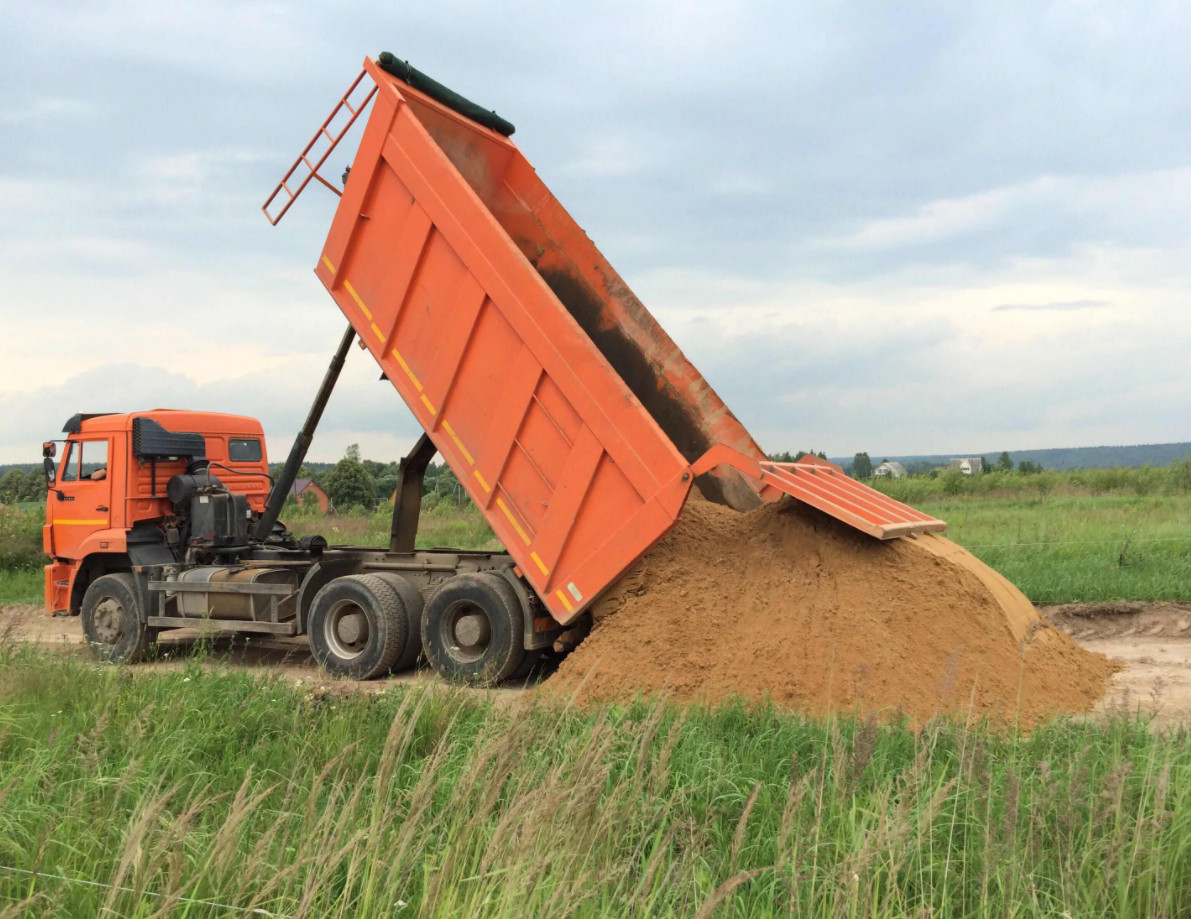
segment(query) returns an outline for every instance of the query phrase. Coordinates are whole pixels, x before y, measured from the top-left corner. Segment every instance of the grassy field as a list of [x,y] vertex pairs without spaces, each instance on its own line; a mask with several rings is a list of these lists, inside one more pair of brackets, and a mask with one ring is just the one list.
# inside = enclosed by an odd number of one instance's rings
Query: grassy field
[[[883,488],[950,523],[947,535],[1015,582],[1036,603],[1090,602],[1120,600],[1191,600],[1191,493],[1170,489],[1170,478],[1154,478],[1160,470],[1093,470],[1086,473],[1044,473],[1039,476],[989,475],[982,478],[1002,488],[962,485],[970,491],[951,495],[935,480],[923,478],[880,483]],[[0,544],[29,546],[6,553],[0,545],[0,602],[40,602],[42,587],[41,570],[32,568],[40,554],[39,513],[8,511],[8,534],[0,517]],[[500,544],[476,508],[443,502],[424,512],[417,546],[499,550]],[[372,515],[327,517],[292,510],[285,517],[296,534],[321,533],[333,544],[384,545],[388,542],[390,508],[385,504]],[[1098,490],[1080,482],[1094,471]]]
[[[477,508],[469,503],[462,505],[443,502],[422,511],[416,543],[418,548],[488,549],[501,551],[501,544]],[[325,517],[319,514],[291,513],[282,518],[296,535],[322,534],[330,544],[376,546],[388,546],[392,509],[389,504],[382,504],[375,513],[356,516]]]
[[1134,495],[1032,495],[1004,495],[927,498],[916,506],[950,523],[946,536],[964,546],[1016,584],[1035,604],[1121,600],[1191,600],[1191,495],[1138,496]]
[[218,917],[244,914],[285,917],[503,916],[1114,917],[1186,915],[1191,908],[1191,740],[1186,733],[1150,734],[1140,722],[1056,723],[1024,738],[942,720],[919,731],[848,720],[806,721],[765,708],[681,711],[657,705],[588,712],[533,698],[398,685],[377,696],[342,696],[265,675],[211,671],[193,659],[177,673],[137,674],[31,648],[0,645],[0,916]]
[[19,569],[0,570],[0,604],[19,603],[38,603],[42,601],[44,586],[44,578],[42,569],[17,568]]

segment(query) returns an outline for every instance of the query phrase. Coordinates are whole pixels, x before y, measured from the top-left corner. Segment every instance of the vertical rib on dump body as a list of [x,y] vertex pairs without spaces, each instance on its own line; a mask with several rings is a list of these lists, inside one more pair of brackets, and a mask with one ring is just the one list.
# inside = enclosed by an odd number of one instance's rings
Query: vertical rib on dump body
[[[495,182],[519,153],[510,141],[415,93],[368,61],[365,65],[380,87],[316,272],[557,620],[567,622],[673,525],[691,483],[688,463],[532,266],[473,187]],[[450,152],[441,145],[444,135],[456,146]],[[427,125],[438,127],[438,142]]]

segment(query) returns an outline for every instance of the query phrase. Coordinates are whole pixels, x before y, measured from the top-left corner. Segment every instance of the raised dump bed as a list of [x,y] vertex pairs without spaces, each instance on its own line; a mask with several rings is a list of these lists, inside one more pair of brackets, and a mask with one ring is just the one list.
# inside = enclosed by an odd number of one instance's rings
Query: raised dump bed
[[[408,84],[419,75],[384,54],[380,63],[368,58],[353,90],[374,81],[373,107],[315,272],[518,564],[521,571],[558,622],[569,622],[674,525],[696,476],[708,497],[742,510],[787,493],[880,538],[940,530],[946,525],[851,480],[829,464],[770,464],[760,448],[545,186],[507,134],[512,126],[493,118],[489,128]],[[305,155],[300,161],[314,175],[329,149],[316,164]],[[347,106],[353,121],[364,104]]]

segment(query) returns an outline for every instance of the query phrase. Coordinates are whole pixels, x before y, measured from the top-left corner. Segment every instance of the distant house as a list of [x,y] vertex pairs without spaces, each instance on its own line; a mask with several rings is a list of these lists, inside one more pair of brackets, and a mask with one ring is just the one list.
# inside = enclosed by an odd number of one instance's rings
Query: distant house
[[899,478],[908,475],[907,471],[902,463],[894,461],[884,461],[873,470],[874,477],[886,477]]
[[977,475],[983,472],[983,457],[968,457],[966,458],[954,458],[950,460],[947,467],[948,471],[952,470],[956,470],[965,475]]
[[329,512],[332,508],[329,496],[311,478],[297,478],[290,489],[289,496],[296,498],[299,504],[306,504],[305,495],[310,494],[314,495],[320,509],[324,514]]

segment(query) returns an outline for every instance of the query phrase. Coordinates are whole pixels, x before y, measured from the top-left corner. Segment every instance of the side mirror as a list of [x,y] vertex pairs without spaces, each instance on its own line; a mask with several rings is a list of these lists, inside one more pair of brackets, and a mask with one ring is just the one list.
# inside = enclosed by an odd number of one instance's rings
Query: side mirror
[[43,459],[43,463],[46,479],[47,489],[52,489],[54,484],[55,472],[55,465],[53,459],[47,456]]
[[48,458],[52,458],[56,456],[56,443],[52,441],[43,443],[43,457]]

